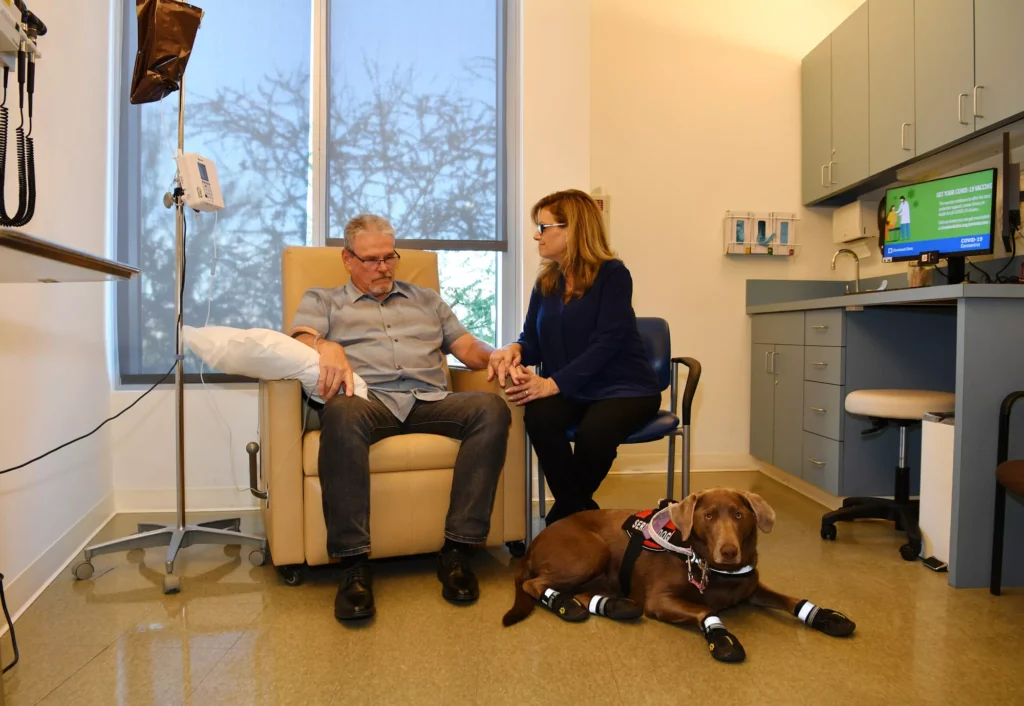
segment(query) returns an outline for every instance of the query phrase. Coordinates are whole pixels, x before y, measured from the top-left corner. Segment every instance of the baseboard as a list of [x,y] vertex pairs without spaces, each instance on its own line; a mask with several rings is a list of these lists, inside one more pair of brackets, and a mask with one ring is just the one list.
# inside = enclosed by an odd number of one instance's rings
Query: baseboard
[[769,464],[759,462],[760,471],[769,477],[831,510],[842,507],[843,498],[829,493],[803,480]]
[[[243,491],[233,487],[186,488],[186,511],[229,511],[252,510],[259,508],[259,501],[247,489]],[[116,489],[114,495],[116,511],[120,513],[143,512],[175,512],[177,505],[177,491],[173,488],[161,488],[157,489]]]
[[[38,558],[10,581],[5,581],[4,592],[13,619],[17,620],[20,616],[49,585],[63,573],[66,565],[82,552],[96,534],[115,514],[114,496],[112,492],[93,507],[65,533],[40,554]],[[0,619],[0,636],[7,631],[6,622]],[[65,577],[69,581],[73,579],[69,575]]]

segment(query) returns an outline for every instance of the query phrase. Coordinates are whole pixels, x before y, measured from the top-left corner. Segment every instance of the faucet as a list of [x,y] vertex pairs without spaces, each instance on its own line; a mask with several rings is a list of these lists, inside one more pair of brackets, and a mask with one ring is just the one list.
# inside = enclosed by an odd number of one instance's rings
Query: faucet
[[855,264],[855,292],[859,293],[860,278],[859,273],[859,258],[855,252],[849,249],[844,248],[837,251],[833,256],[831,263],[831,268],[834,272],[836,269],[836,259],[843,254],[848,254],[853,257]]

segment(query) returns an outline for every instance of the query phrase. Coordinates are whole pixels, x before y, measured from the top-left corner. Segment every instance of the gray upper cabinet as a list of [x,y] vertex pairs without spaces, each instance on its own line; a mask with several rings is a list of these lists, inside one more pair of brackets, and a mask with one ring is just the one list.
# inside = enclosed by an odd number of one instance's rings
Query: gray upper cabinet
[[828,172],[833,190],[839,190],[869,177],[869,73],[868,6],[865,2],[832,33],[831,91],[832,141],[832,155]]
[[870,146],[869,171],[873,175],[905,161],[915,156],[914,143],[915,116],[914,95],[914,34],[907,29],[914,26],[914,0],[869,0],[869,124]]
[[817,200],[827,195],[830,189],[827,173],[832,150],[832,100],[831,93],[832,39],[828,37],[803,59],[801,69],[802,135],[802,196],[805,203]]
[[974,129],[972,102],[974,83],[974,0],[916,0],[913,26],[906,28],[907,33],[913,32],[915,76],[916,153],[922,154],[970,134]]
[[980,129],[1024,111],[1024,54],[1019,43],[1021,33],[1024,28],[1024,0],[974,0],[974,13],[975,85],[972,92],[971,103],[976,128]]

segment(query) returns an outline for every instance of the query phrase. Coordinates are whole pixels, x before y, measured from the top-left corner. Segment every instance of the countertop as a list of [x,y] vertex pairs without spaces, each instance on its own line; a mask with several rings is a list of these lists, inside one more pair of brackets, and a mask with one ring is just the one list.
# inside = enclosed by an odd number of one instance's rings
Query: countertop
[[854,294],[750,306],[746,308],[747,315],[852,307],[922,305],[950,303],[962,298],[1024,299],[1024,285],[1016,284],[960,284],[863,292]]

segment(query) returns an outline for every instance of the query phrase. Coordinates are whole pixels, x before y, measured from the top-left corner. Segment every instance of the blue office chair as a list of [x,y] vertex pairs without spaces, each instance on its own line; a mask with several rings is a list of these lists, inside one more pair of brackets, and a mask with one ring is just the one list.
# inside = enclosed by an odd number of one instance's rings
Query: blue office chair
[[[661,410],[644,426],[628,437],[623,443],[632,444],[668,439],[667,484],[666,498],[672,498],[674,481],[676,437],[683,436],[682,498],[689,495],[691,407],[701,374],[701,365],[697,360],[687,357],[671,358],[671,341],[668,323],[664,319],[651,317],[637,317],[637,323],[639,332],[662,391],[671,386],[670,411]],[[528,517],[532,517],[532,473],[533,459],[532,448],[527,436],[526,500],[528,508]],[[680,364],[688,368],[682,402],[682,420],[678,415],[678,386]],[[545,486],[542,468],[538,468],[538,492],[541,518],[546,514]],[[527,545],[532,539],[532,521],[527,521]],[[576,427],[568,430],[568,440],[574,441]]]

